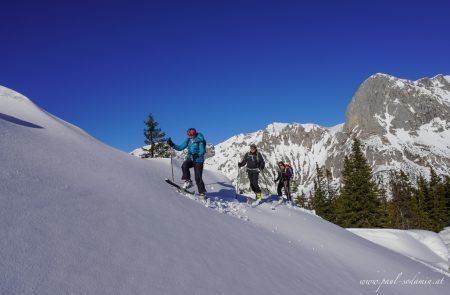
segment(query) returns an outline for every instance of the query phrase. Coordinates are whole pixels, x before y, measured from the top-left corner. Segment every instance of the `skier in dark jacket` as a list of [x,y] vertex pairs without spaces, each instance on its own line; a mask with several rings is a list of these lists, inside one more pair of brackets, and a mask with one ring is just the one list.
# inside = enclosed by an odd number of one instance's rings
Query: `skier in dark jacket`
[[250,187],[255,194],[257,199],[261,199],[262,197],[261,189],[258,183],[259,173],[264,169],[265,165],[265,161],[260,152],[258,152],[255,144],[250,144],[250,151],[246,153],[242,159],[238,164],[239,168],[247,165],[247,171],[250,183]]
[[290,180],[293,174],[292,169],[289,165],[284,163],[280,161],[279,163],[278,161],[278,175],[276,179],[274,180],[275,182],[279,181],[277,188],[277,191],[279,198],[282,198],[282,189],[284,188],[285,193],[289,202],[292,202],[290,191]]
[[168,145],[177,151],[181,151],[187,148],[188,150],[188,155],[186,159],[182,165],[182,170],[183,174],[181,179],[185,181],[183,188],[187,189],[193,186],[191,179],[190,168],[194,168],[195,178],[198,190],[199,196],[205,197],[206,191],[202,176],[204,165],[204,156],[206,148],[205,143],[204,137],[202,133],[197,133],[196,128],[189,128],[187,131],[188,138],[180,145],[175,145],[172,141],[170,137],[167,141]]

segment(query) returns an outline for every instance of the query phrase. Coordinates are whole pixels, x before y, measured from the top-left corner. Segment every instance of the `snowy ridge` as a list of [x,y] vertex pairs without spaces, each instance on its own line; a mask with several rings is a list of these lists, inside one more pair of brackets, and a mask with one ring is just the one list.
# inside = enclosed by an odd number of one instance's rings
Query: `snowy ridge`
[[340,123],[342,124],[339,124],[335,126],[329,127],[327,128],[331,134],[332,136],[336,135],[336,133],[341,132],[342,132],[344,127],[344,123]]
[[270,131],[273,134],[279,134],[282,130],[288,126],[288,124],[287,123],[283,123],[275,122],[271,124],[269,124],[266,128],[266,130]]
[[49,127],[53,128],[57,128],[61,130],[68,128],[84,136],[91,137],[78,127],[71,124],[41,109],[26,97],[6,87],[0,86],[0,116],[2,116],[4,120],[14,120],[26,125],[29,122],[34,122],[33,127],[38,128],[45,128]]
[[444,77],[450,84],[450,76],[444,76]]
[[[10,108],[0,119],[0,161],[2,165],[0,172],[0,255],[0,294],[298,294],[299,290],[305,294],[373,294],[380,286],[363,284],[361,280],[393,278],[401,271],[406,279],[420,273],[420,278],[436,281],[448,275],[372,243],[307,212],[283,206],[273,212],[267,203],[251,209],[235,198],[234,188],[225,176],[206,170],[204,178],[211,201],[209,205],[180,195],[162,180],[170,174],[170,161],[166,159],[143,160],[110,148],[43,113],[34,113],[38,122],[29,117],[25,124],[25,114],[33,111],[30,106],[16,102],[9,96],[2,96],[0,108],[7,103]],[[443,285],[422,285],[411,288],[399,285],[383,286],[383,294],[448,294],[448,285],[446,281]]]

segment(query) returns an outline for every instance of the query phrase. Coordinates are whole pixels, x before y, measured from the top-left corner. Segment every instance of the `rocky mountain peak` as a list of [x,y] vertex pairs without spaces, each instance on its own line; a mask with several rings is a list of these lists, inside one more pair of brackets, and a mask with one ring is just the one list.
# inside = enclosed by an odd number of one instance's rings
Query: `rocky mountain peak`
[[373,134],[385,134],[390,132],[394,129],[402,129],[413,133],[421,126],[430,122],[436,118],[440,118],[444,120],[450,116],[450,100],[449,81],[442,75],[438,75],[432,78],[424,78],[417,81],[406,80],[383,74],[375,74],[365,81],[360,87],[354,96],[347,110],[347,118],[345,126],[346,132],[354,133],[361,132],[361,137],[366,138]]

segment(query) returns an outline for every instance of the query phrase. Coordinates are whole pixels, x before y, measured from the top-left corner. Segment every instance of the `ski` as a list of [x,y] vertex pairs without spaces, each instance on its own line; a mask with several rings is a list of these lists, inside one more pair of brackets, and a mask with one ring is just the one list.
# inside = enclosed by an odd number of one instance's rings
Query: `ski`
[[179,190],[180,191],[193,195],[196,193],[191,191],[190,191],[186,189],[185,189],[179,185],[170,180],[171,179],[166,178],[165,181],[167,183],[173,186]]

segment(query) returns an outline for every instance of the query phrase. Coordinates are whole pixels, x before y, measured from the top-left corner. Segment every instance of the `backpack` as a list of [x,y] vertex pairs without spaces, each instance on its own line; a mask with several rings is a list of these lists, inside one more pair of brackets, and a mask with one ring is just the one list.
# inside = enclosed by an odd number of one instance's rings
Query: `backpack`
[[206,156],[207,150],[207,143],[205,139],[206,138],[203,138],[204,150]]
[[[203,141],[205,154],[206,156],[207,150],[207,143],[204,137],[203,136]],[[197,148],[199,149],[200,142],[197,142],[197,146],[198,144]]]
[[285,163],[285,169],[287,177],[291,178],[292,177],[294,173],[293,169],[289,164]]

